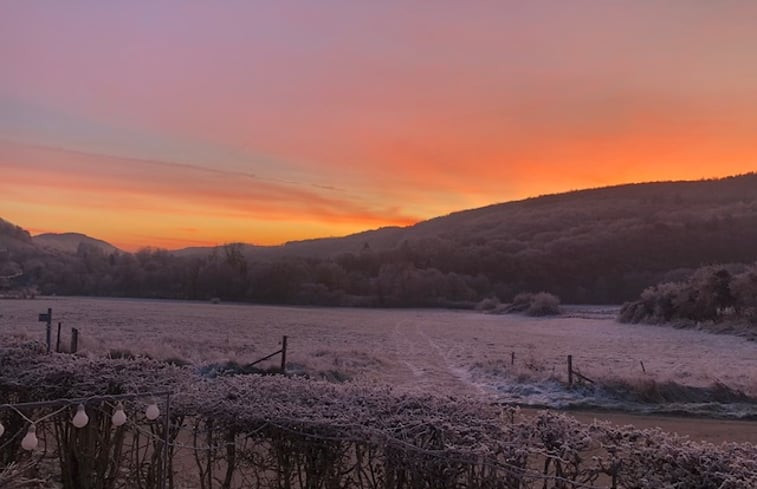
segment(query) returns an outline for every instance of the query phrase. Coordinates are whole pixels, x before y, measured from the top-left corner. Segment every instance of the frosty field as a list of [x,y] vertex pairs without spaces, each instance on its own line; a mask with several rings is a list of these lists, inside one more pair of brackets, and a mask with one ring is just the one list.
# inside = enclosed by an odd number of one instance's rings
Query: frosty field
[[[345,309],[288,307],[119,299],[65,298],[54,297],[28,301],[0,301],[0,335],[13,335],[44,340],[44,324],[37,321],[37,314],[53,308],[53,323],[63,322],[63,345],[67,344],[71,326],[80,329],[80,351],[97,355],[118,350],[165,359],[179,358],[199,365],[229,361],[246,364],[277,350],[282,334],[289,337],[288,370],[334,380],[354,379],[392,384],[398,390],[430,391],[441,394],[479,396],[520,403],[558,406],[589,405],[637,410],[666,410],[659,406],[652,408],[622,399],[609,399],[600,392],[565,389],[566,355],[572,354],[576,368],[583,374],[601,382],[620,379],[632,383],[669,381],[693,387],[708,387],[718,382],[751,395],[757,394],[757,344],[739,337],[663,327],[620,324],[611,319],[611,310],[573,308],[565,317],[544,319],[512,315],[488,315],[470,311]],[[712,403],[667,406],[669,409],[741,416],[755,414],[752,405],[734,404],[725,409]]]

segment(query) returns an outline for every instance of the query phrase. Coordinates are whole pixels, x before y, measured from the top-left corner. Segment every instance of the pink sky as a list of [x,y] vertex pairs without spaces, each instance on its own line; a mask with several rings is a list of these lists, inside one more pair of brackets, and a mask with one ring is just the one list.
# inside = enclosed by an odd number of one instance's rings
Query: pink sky
[[239,241],[267,244],[312,237],[340,235],[387,225],[403,225],[456,210],[552,192],[627,182],[723,176],[757,170],[757,62],[757,3],[724,1],[608,2],[599,0],[568,2],[150,2],[4,2],[0,24],[0,198],[0,216],[37,231],[81,231],[131,250],[148,244],[171,247]]

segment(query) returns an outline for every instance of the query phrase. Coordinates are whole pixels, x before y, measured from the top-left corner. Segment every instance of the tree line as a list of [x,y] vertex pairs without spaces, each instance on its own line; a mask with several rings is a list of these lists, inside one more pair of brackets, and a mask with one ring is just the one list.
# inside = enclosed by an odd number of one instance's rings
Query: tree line
[[0,268],[23,271],[23,276],[14,280],[13,286],[37,287],[42,294],[95,295],[208,300],[212,298],[263,303],[390,307],[469,307],[487,298],[509,303],[521,292],[546,292],[557,295],[563,303],[590,304],[617,304],[637,299],[644,290],[656,284],[684,280],[702,266],[720,263],[754,263],[757,255],[757,173],[719,180],[692,182],[640,184],[560,194],[465,211],[425,221],[407,228],[387,228],[342,238],[305,241],[269,248],[234,244],[184,254],[149,248],[132,253],[106,251],[84,241],[75,253],[50,252],[36,245],[26,232],[12,225],[0,226]]
[[614,264],[609,257],[592,254],[565,258],[563,254],[536,256],[520,261],[501,255],[495,249],[466,254],[467,250],[453,248],[430,250],[426,244],[409,242],[397,249],[376,252],[366,249],[358,253],[344,253],[332,258],[283,257],[268,259],[257,259],[244,255],[242,245],[232,244],[217,248],[205,256],[177,256],[165,250],[144,249],[134,253],[106,253],[94,246],[82,244],[75,255],[32,255],[19,261],[24,275],[15,280],[17,286],[35,286],[41,294],[108,296],[205,300],[216,298],[224,300],[277,304],[386,307],[470,307],[487,298],[510,303],[521,291],[543,291],[553,293],[569,303],[619,303],[636,298],[646,288],[656,283],[693,274],[698,278],[703,273],[683,268],[669,270],[627,266],[627,257],[619,256]]

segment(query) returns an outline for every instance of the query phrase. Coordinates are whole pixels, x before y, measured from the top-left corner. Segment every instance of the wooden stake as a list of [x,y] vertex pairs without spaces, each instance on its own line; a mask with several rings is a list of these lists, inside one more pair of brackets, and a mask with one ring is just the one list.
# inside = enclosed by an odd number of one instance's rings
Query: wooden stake
[[513,352],[515,351],[511,352],[511,365],[514,365],[515,359],[515,352]]
[[46,337],[47,353],[51,353],[51,338],[52,330],[51,332],[52,322],[52,309],[48,308],[46,314],[42,313],[38,315],[38,321],[46,323]]
[[57,332],[56,347],[56,352],[60,352],[61,331],[62,322],[58,322]]
[[286,372],[286,365],[287,343],[287,339],[288,339],[286,335],[285,334],[282,338],[281,360],[281,372],[285,374]]
[[69,353],[76,353],[78,350],[78,340],[79,332],[77,328],[72,328],[71,343],[71,352]]
[[568,363],[568,386],[570,389],[573,385],[573,359],[572,355],[568,355],[567,359]]

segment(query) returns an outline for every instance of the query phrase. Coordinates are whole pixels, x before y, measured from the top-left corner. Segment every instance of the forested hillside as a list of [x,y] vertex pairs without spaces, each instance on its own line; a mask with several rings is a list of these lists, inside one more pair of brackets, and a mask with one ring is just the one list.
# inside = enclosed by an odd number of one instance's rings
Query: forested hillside
[[547,196],[460,212],[401,228],[386,228],[345,237],[294,242],[274,248],[232,244],[212,249],[197,248],[177,251],[147,249],[131,254],[82,243],[74,254],[37,246],[26,233],[7,223],[0,226],[0,260],[23,269],[23,276],[14,280],[13,286],[35,285],[44,293],[207,299],[211,297],[269,303],[388,306],[461,306],[495,295],[505,302],[521,291],[547,291],[558,295],[565,303],[618,303],[636,298],[649,285],[686,278],[697,267],[717,263],[754,263],[757,255],[757,173],[717,180],[635,184]]

